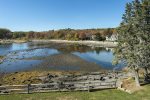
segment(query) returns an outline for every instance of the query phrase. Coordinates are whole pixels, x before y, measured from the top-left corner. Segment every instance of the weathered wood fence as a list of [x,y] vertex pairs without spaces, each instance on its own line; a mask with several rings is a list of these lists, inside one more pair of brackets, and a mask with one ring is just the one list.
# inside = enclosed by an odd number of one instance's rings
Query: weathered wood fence
[[108,89],[117,88],[116,81],[110,82],[109,82],[93,81],[91,82],[60,82],[54,83],[40,84],[36,84],[20,85],[6,85],[0,86],[0,94],[4,94],[19,93],[35,93],[48,92],[63,91],[65,92],[70,91],[89,91],[93,90]]

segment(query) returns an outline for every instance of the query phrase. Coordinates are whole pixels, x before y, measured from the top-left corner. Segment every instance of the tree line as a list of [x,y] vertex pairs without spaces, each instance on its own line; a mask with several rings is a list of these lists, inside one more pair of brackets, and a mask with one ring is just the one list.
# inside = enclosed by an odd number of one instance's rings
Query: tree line
[[111,35],[115,33],[115,29],[114,28],[102,29],[89,29],[77,30],[68,28],[68,29],[52,30],[41,32],[30,31],[28,32],[12,32],[8,29],[4,29],[0,28],[0,39],[55,39],[72,40],[76,40],[74,41],[81,40],[93,40],[104,41],[106,38],[106,36],[110,37]]

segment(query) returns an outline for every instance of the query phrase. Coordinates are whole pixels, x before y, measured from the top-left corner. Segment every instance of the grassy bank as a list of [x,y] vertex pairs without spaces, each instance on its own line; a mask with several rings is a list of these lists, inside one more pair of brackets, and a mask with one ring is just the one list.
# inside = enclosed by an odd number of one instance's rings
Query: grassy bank
[[144,89],[139,91],[132,94],[130,94],[117,90],[105,90],[93,92],[87,93],[89,92],[63,92],[51,93],[31,94],[20,94],[6,95],[2,95],[0,96],[0,100],[150,100],[150,95],[149,93],[150,89],[150,85],[148,85],[143,87]]

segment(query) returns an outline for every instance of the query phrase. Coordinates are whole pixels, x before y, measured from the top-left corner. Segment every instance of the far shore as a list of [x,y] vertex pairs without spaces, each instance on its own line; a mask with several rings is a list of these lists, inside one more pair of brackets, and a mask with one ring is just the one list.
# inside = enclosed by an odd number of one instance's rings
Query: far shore
[[58,43],[65,43],[78,44],[91,46],[106,47],[116,47],[117,46],[117,42],[109,41],[99,41],[85,40],[81,41],[83,40],[77,41],[63,40],[53,40],[55,39],[49,40],[43,40],[45,39],[41,40],[43,39],[39,40],[35,39],[37,40],[14,40],[16,39],[12,40],[13,39],[9,40],[0,40],[0,44],[4,44],[17,43],[21,43],[30,42],[28,41],[33,42],[38,42],[51,43],[49,42]]
[[10,39],[4,40],[6,39],[0,39],[0,44],[5,44],[18,43],[23,43],[28,42],[28,40],[24,40],[14,39]]
[[65,43],[78,44],[92,46],[105,47],[116,47],[117,46],[117,42],[107,41],[96,41],[86,40],[80,41],[82,40],[78,41],[74,41],[64,40],[32,40],[32,42],[44,42],[49,43],[47,42],[61,43]]

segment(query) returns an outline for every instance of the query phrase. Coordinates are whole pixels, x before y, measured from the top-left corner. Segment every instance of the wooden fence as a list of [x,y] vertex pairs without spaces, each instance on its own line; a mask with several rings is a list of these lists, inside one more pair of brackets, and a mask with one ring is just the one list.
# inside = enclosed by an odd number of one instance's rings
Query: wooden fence
[[36,84],[20,85],[6,85],[0,86],[0,94],[4,94],[19,93],[35,93],[48,92],[63,91],[65,92],[70,91],[88,91],[95,90],[115,88],[117,87],[116,85],[116,81],[110,82],[109,82],[94,81],[90,82],[60,82],[54,83],[40,84]]

